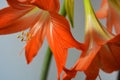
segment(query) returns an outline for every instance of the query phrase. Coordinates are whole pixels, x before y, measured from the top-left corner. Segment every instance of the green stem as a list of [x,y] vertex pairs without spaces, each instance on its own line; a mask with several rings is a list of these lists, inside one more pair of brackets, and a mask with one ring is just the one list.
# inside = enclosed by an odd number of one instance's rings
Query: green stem
[[47,78],[50,65],[52,57],[52,53],[49,47],[48,46],[44,59],[43,66],[42,66],[41,79],[39,80],[46,80]]
[[[42,69],[40,80],[47,80],[47,78],[49,70],[52,57],[52,52],[50,48],[48,47],[45,55],[43,64]],[[60,15],[65,16],[66,16],[66,12],[64,2],[60,10]]]

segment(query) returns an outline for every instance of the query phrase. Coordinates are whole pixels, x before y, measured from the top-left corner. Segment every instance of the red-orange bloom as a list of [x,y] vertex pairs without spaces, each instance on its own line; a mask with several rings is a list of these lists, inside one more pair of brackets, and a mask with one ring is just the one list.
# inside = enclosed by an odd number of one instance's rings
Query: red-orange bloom
[[85,40],[86,50],[83,51],[75,66],[70,70],[65,69],[66,73],[63,78],[63,80],[71,80],[71,78],[75,77],[75,76],[78,70],[79,71],[84,71],[84,72],[86,75],[86,80],[95,80],[99,73],[99,69],[103,69],[102,70],[108,73],[110,73],[112,72],[120,69],[120,62],[119,64],[120,58],[119,59],[120,53],[119,51],[120,47],[120,34],[114,35],[108,32],[100,23],[95,16],[94,11],[92,9],[90,3],[89,5],[89,0],[85,0],[85,4],[86,18],[86,27],[85,31],[86,29]]
[[120,24],[120,21],[119,23],[120,19],[120,6],[119,8],[120,4],[120,1],[118,0],[102,0],[102,2],[100,10],[99,9],[96,13],[97,18],[101,18],[99,19],[104,18],[108,19],[107,20],[107,27],[108,31],[112,32],[114,27],[116,34],[119,34],[120,32],[120,26],[119,28]]
[[81,43],[77,42],[73,37],[70,31],[70,27],[68,21],[62,16],[58,14],[59,8],[59,0],[21,0],[7,0],[10,6],[0,10],[0,34],[6,34],[15,33],[24,30],[28,28],[30,29],[28,34],[30,38],[27,42],[26,46],[25,47],[25,53],[27,61],[27,63],[30,63],[34,57],[35,57],[38,52],[38,51],[42,44],[45,37],[47,38],[49,45],[54,55],[56,62],[58,70],[58,76],[59,76],[66,62],[68,48],[74,47],[78,49],[80,49],[82,48]]

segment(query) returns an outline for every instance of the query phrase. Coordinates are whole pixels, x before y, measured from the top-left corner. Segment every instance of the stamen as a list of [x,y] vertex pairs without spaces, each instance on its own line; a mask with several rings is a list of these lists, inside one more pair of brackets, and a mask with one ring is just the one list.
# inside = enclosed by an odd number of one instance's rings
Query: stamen
[[21,42],[30,40],[31,38],[31,34],[30,36],[29,32],[26,32],[22,31],[20,35],[17,35],[17,39],[18,37],[21,41]]

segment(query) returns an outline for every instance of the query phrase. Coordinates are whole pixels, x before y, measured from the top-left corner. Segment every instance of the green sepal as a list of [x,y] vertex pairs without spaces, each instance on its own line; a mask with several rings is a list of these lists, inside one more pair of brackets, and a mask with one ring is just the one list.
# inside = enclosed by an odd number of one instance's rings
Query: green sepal
[[70,22],[72,27],[74,26],[74,0],[64,0],[65,2],[65,9]]

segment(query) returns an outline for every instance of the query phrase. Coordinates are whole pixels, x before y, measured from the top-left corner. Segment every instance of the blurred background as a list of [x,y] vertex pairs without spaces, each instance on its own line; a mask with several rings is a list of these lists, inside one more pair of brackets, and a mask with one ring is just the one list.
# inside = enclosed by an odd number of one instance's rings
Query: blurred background
[[[26,63],[25,57],[24,54],[24,50],[20,55],[20,53],[23,48],[25,44],[25,42],[21,42],[18,38],[17,40],[17,35],[21,34],[19,33],[15,33],[17,34],[5,35],[6,36],[0,35],[0,80],[40,80],[41,69],[42,67],[44,56],[46,49],[48,45],[47,46],[47,41],[45,40],[43,45],[41,49],[40,49],[38,54],[29,65],[27,64]],[[72,30],[72,33],[75,38],[76,39],[81,42],[83,42],[84,38],[84,9],[83,0],[75,0],[75,10],[74,16],[75,14],[74,23],[74,29],[70,29]],[[80,52],[75,49],[69,49],[69,54],[66,66],[69,68],[73,65],[74,65],[75,61],[79,58]],[[52,60],[49,73],[48,78],[47,80],[57,80],[57,74],[56,65],[53,57],[52,56]],[[102,71],[100,71],[100,75],[102,79],[103,80],[117,80],[117,72],[113,72],[112,74],[107,74]],[[101,0],[91,0],[91,1],[93,5],[95,10],[97,10],[99,7]],[[84,80],[85,76],[83,73],[84,72],[80,72],[76,75],[78,76],[74,79],[72,80]],[[7,6],[6,0],[0,0],[0,9],[1,9],[6,6]],[[60,2],[61,4],[63,0],[60,0]],[[103,23],[104,25],[104,21],[102,21]],[[99,80],[99,78],[96,79]]]

